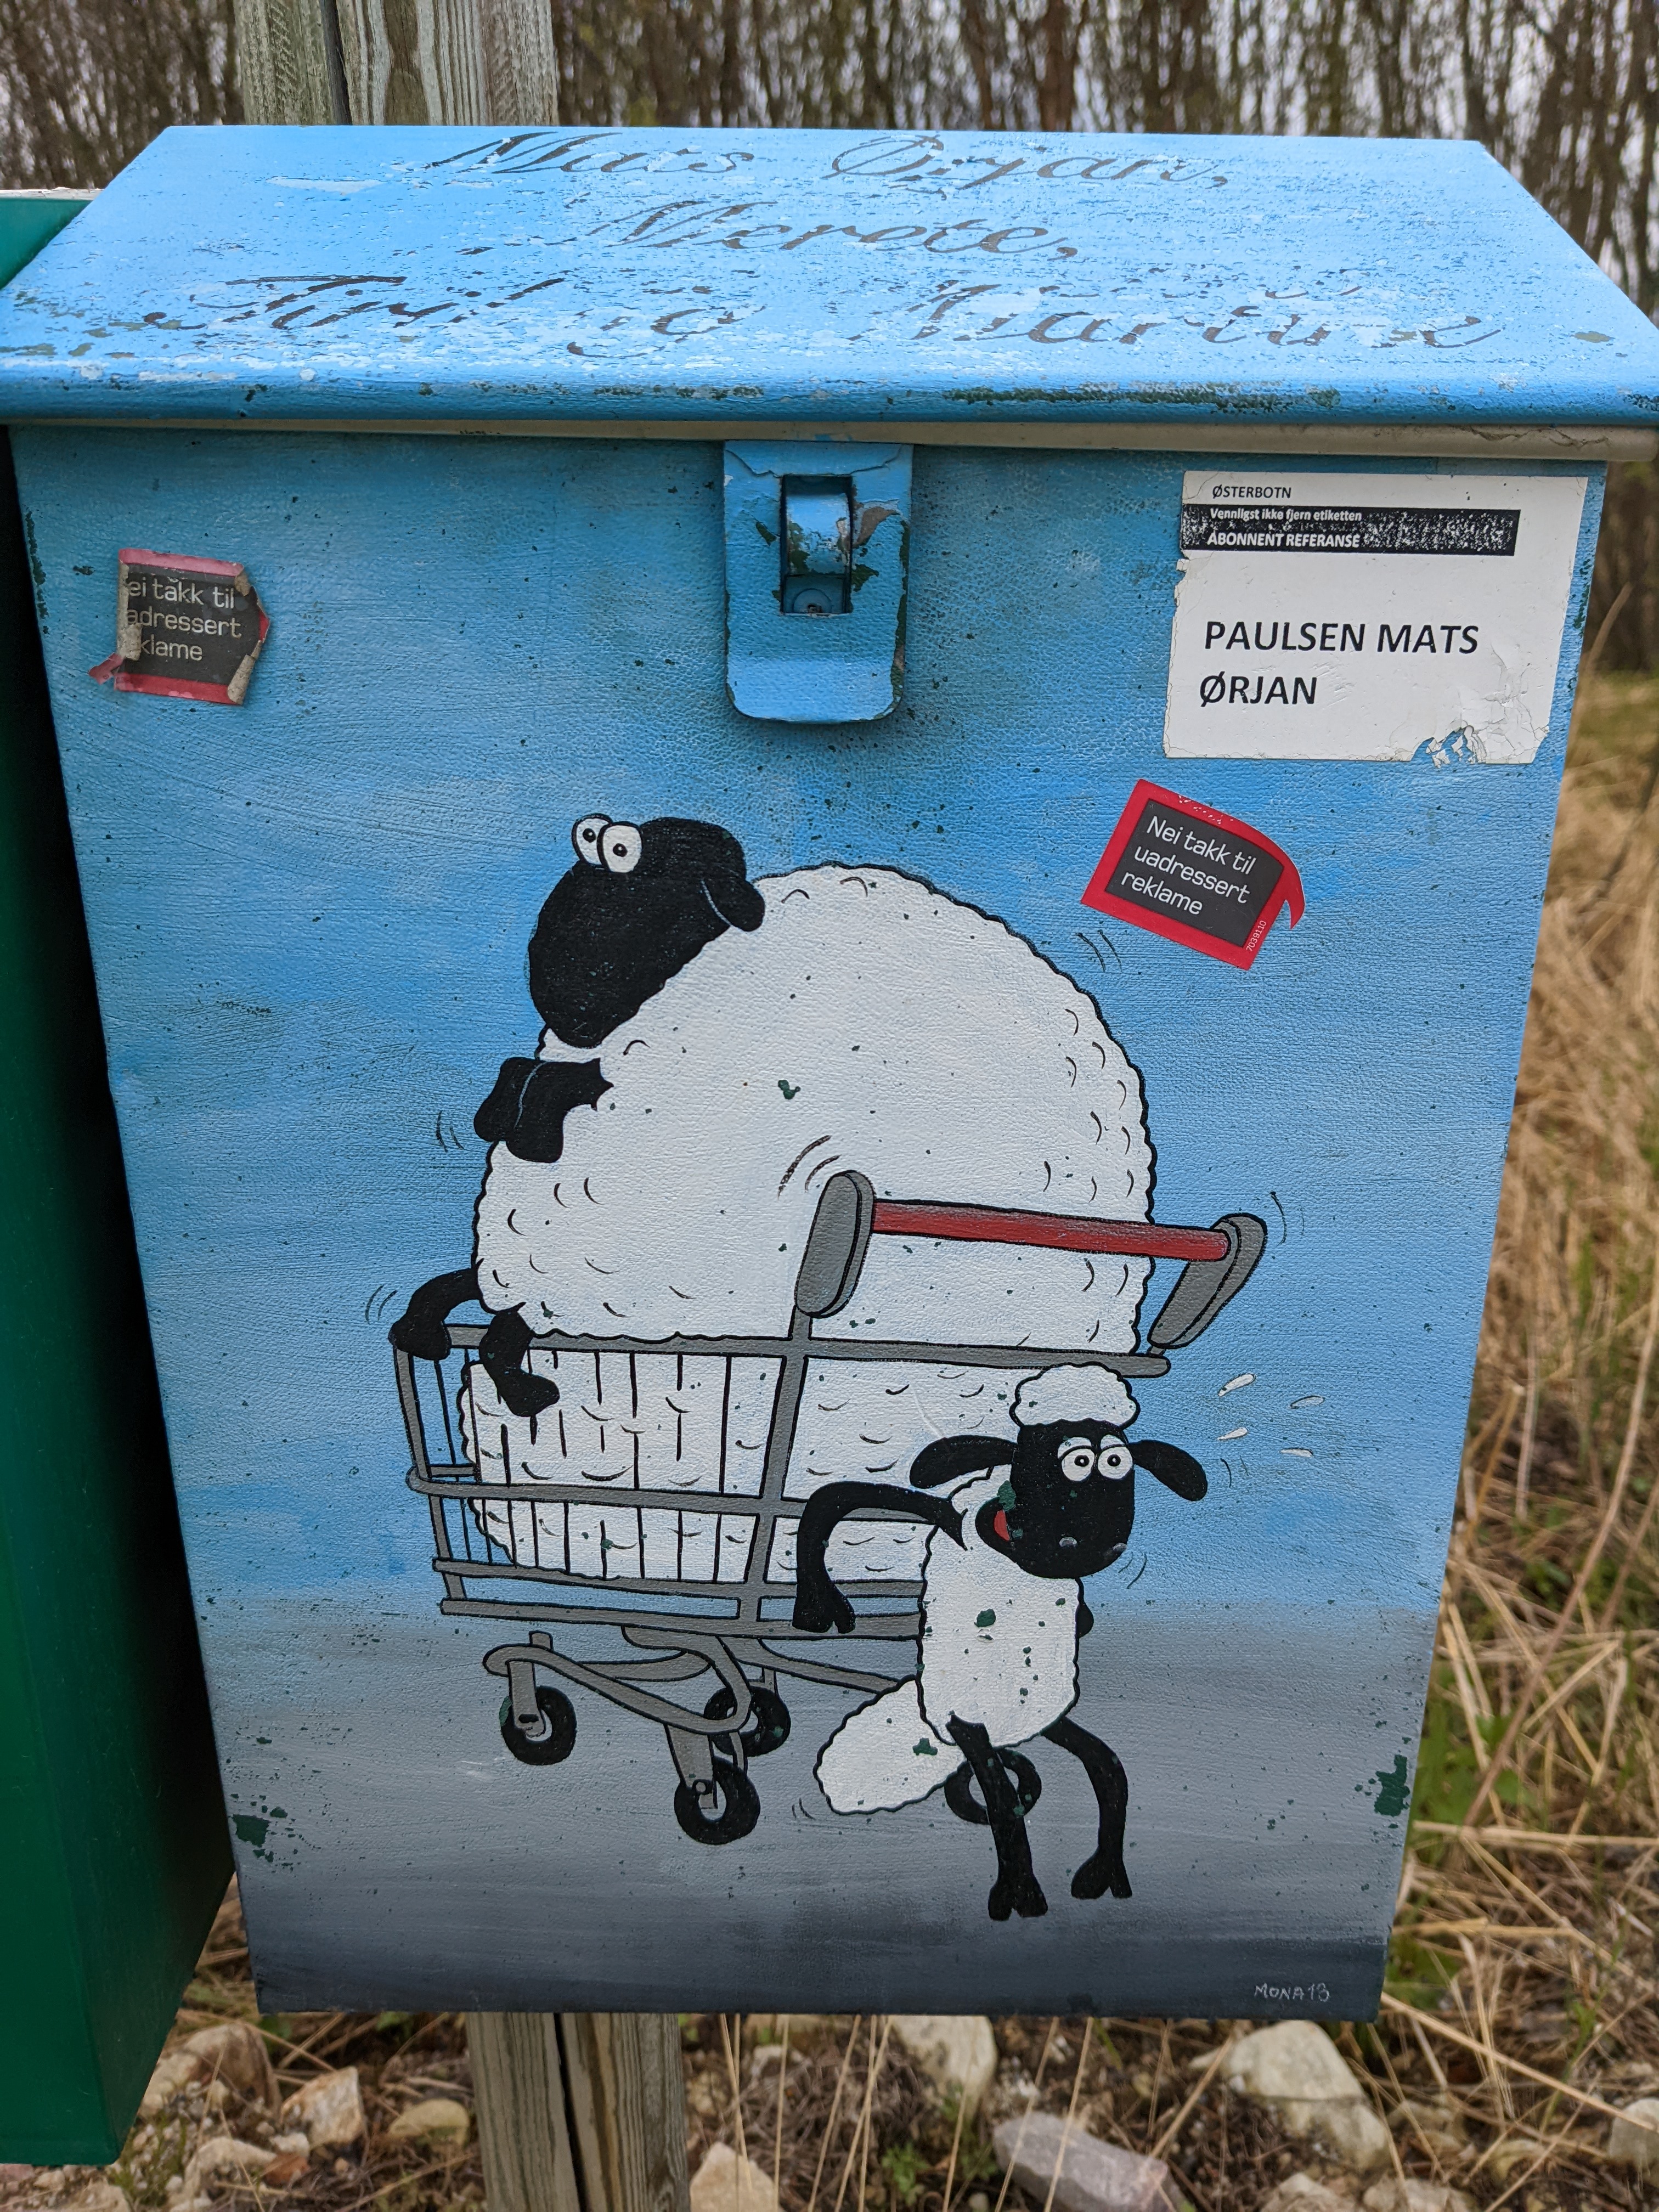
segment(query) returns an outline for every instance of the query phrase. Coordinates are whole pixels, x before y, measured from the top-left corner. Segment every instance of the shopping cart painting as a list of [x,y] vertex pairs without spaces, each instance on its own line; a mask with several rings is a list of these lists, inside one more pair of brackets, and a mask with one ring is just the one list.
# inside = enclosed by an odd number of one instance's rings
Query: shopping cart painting
[[[908,1698],[914,1762],[961,1818],[992,1826],[1000,1863],[992,1917],[1043,1911],[1024,1837],[1040,1783],[1013,1736],[969,1723],[944,1735],[923,1722],[917,1702],[927,1546],[945,1543],[955,1499],[975,1509],[994,1551],[1021,1542],[1018,1453],[1068,1446],[1070,1502],[1108,1497],[1117,1520],[1036,1571],[1048,1616],[1060,1606],[1066,1711],[1076,1698],[1076,1636],[1089,1626],[1080,1578],[1121,1552],[1133,1461],[1184,1496],[1202,1495],[1203,1473],[1176,1447],[1126,1443],[1130,1386],[1163,1376],[1247,1283],[1266,1243],[1262,1223],[1239,1212],[1204,1229],[878,1197],[864,1175],[843,1169],[824,1183],[795,1279],[793,1311],[776,1335],[654,1339],[547,1332],[533,1340],[531,1369],[558,1377],[559,1407],[524,1421],[507,1413],[479,1359],[483,1328],[450,1322],[450,1356],[431,1362],[394,1346],[395,1373],[412,1457],[408,1485],[428,1501],[443,1613],[524,1629],[484,1654],[483,1668],[504,1684],[499,1728],[509,1752],[526,1765],[554,1766],[574,1755],[579,1738],[575,1688],[663,1728],[676,1779],[672,1811],[688,1838],[718,1846],[749,1835],[762,1811],[750,1767],[789,1737],[791,1681],[862,1693],[859,1713]],[[874,1239],[896,1237],[1181,1261],[1182,1269],[1136,1351],[868,1339],[823,1332],[854,1297]],[[805,1496],[790,1480],[805,1390],[848,1362],[970,1374],[1000,1384],[1009,1404],[1053,1372],[1069,1395],[1059,1416],[1000,1437],[945,1437],[922,1454],[912,1481],[945,1484],[949,1497],[908,1486],[902,1467],[888,1484],[834,1484]],[[1074,1894],[1128,1893],[1121,1861],[1125,1789],[1115,1756],[1057,1711],[1048,1737],[1085,1759],[1101,1808],[1101,1847],[1073,1880]],[[580,1407],[611,1456],[596,1470],[570,1436]],[[687,1429],[698,1425],[714,1455],[687,1468]],[[588,1647],[603,1630],[623,1655],[597,1657]],[[1092,1413],[1076,1413],[1078,1388],[1096,1400]]]

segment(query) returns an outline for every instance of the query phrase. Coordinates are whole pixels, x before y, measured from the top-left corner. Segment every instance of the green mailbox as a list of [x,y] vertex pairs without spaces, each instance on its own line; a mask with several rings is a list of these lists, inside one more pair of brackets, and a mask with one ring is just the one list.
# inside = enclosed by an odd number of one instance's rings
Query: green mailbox
[[[7,450],[0,454],[0,1319],[7,1350],[3,1403],[9,1442],[0,1483],[0,2161],[104,2163],[116,2155],[228,1875],[229,1857],[78,888],[33,611],[31,575]],[[0,274],[8,281],[85,203],[84,194],[0,192]]]

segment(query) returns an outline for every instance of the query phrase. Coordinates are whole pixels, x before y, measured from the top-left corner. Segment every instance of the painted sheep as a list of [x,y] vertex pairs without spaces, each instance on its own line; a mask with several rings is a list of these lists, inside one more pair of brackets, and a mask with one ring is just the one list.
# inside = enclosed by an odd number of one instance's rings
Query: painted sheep
[[1097,1847],[1073,1875],[1073,1897],[1131,1896],[1122,1852],[1128,1781],[1116,1753],[1069,1717],[1079,1696],[1078,1641],[1092,1626],[1081,1582],[1121,1557],[1133,1525],[1136,1467],[1190,1502],[1204,1498],[1207,1481],[1200,1463],[1174,1445],[1124,1436],[1138,1409],[1118,1376],[1106,1368],[1053,1368],[1021,1384],[1012,1409],[1016,1436],[946,1437],[925,1447],[911,1466],[910,1482],[922,1495],[896,1498],[891,1487],[848,1480],[818,1490],[805,1508],[797,1543],[796,1627],[815,1632],[853,1630],[854,1609],[826,1570],[825,1543],[842,1517],[871,1504],[906,1511],[927,1525],[917,1674],[852,1712],[823,1749],[816,1771],[832,1808],[847,1814],[897,1809],[944,1787],[948,1805],[962,1818],[990,1825],[999,1867],[988,1905],[993,1920],[1045,1914],[1048,1903],[1034,1873],[1025,1819],[1041,1789],[1036,1769],[1015,1747],[1042,1735],[1080,1760],[1094,1789],[1098,1811]]
[[[575,825],[575,861],[546,899],[530,946],[530,989],[545,1027],[535,1058],[508,1060],[476,1120],[491,1149],[476,1214],[475,1264],[425,1285],[392,1333],[416,1357],[442,1357],[449,1310],[476,1296],[493,1316],[462,1414],[485,1477],[740,1488],[763,1439],[763,1414],[686,1456],[683,1370],[640,1398],[639,1363],[609,1376],[605,1358],[530,1348],[543,1331],[642,1340],[781,1334],[822,1182],[842,1167],[860,1170],[879,1194],[1146,1220],[1153,1174],[1139,1078],[1086,994],[1000,921],[894,869],[830,864],[750,882],[741,844],[718,825],[668,818],[632,826],[595,814]],[[872,1243],[854,1301],[822,1330],[845,1337],[921,1336],[941,1346],[939,1366],[844,1362],[813,1370],[791,1462],[792,1495],[844,1478],[903,1480],[911,1459],[931,1437],[1000,1424],[1018,1376],[949,1364],[953,1343],[1132,1351],[1148,1261],[885,1237]],[[610,1505],[572,1550],[567,1514],[561,1563],[594,1574],[644,1571],[643,1516]],[[865,1576],[914,1575],[921,1532],[901,1522],[858,1529]],[[793,1524],[779,1522],[769,1574],[792,1574]]]

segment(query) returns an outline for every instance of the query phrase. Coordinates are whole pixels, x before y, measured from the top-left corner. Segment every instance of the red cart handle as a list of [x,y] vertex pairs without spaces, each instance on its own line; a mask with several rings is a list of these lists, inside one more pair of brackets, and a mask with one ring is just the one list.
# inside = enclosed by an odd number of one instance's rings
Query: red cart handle
[[1078,1217],[968,1205],[875,1200],[871,1233],[960,1241],[1017,1244],[1096,1254],[1109,1254],[1184,1261],[1224,1261],[1231,1255],[1233,1243],[1223,1231]]
[[1244,1284],[1262,1254],[1267,1230],[1255,1217],[1237,1214],[1206,1228],[1066,1215],[939,1200],[878,1199],[866,1176],[844,1169],[826,1179],[797,1274],[795,1307],[798,1322],[826,1319],[839,1312],[855,1292],[871,1234],[1013,1245],[1188,1262],[1149,1332],[1148,1342],[1158,1354],[1192,1341]]

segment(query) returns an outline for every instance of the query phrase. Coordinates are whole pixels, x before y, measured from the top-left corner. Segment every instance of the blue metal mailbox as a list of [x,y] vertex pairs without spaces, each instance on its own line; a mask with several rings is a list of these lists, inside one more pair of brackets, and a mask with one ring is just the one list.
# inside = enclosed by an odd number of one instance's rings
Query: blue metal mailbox
[[250,1933],[270,2006],[754,2007],[1364,2014],[1375,2002],[1398,1866],[1605,459],[1653,451],[1659,337],[1491,161],[1468,145],[969,135],[395,129],[167,132],[4,295],[0,360]]

